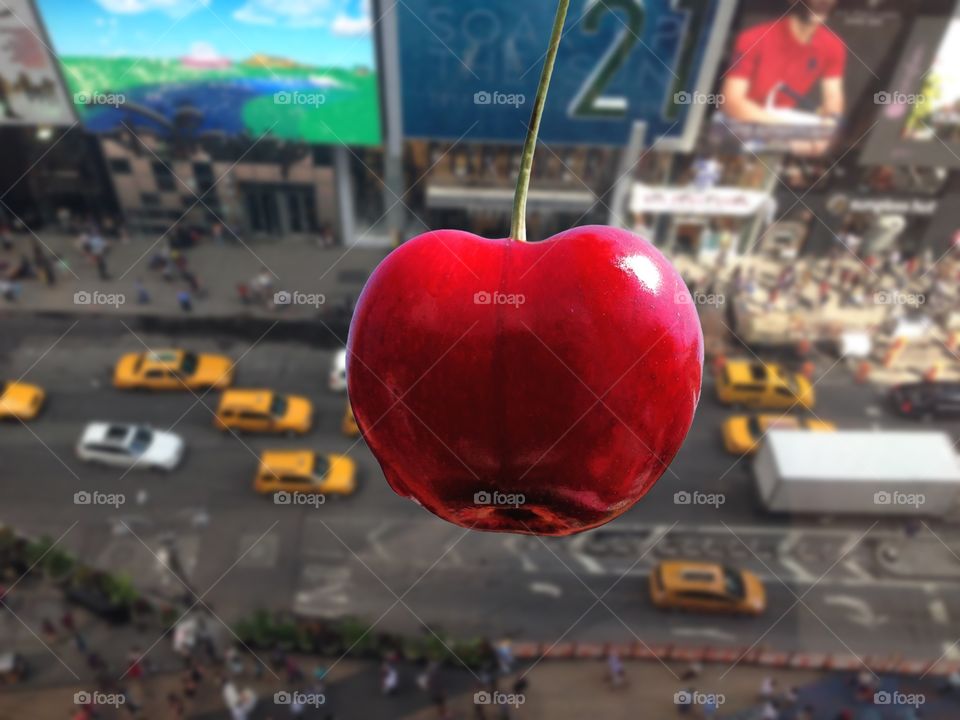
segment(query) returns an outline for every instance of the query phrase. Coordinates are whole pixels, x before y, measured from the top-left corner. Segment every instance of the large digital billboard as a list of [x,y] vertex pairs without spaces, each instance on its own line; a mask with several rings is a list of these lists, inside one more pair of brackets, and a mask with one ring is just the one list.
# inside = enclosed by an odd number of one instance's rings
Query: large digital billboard
[[918,18],[903,53],[900,66],[889,89],[884,90],[878,104],[877,124],[867,143],[860,161],[870,165],[908,165],[932,167],[960,167],[960,39],[960,2],[951,18],[929,15]]
[[370,0],[41,0],[37,1],[74,100],[87,129],[100,133],[133,126],[161,129],[186,109],[198,131],[223,131],[230,134],[257,136],[267,132],[273,137],[319,144],[376,145],[381,141],[379,94]]
[[[646,124],[648,143],[663,138],[662,149],[689,150],[693,145],[700,120],[705,116],[711,87],[736,0],[572,0],[543,121],[541,137],[550,144],[624,145],[638,122]],[[409,138],[522,142],[536,91],[556,7],[555,0],[495,0],[441,3],[434,0],[406,0],[398,4],[404,131]]]
[[817,156],[831,150],[844,135],[851,112],[865,100],[872,101],[879,68],[884,65],[903,26],[903,8],[894,0],[874,0],[865,4],[854,0],[743,0],[717,90],[720,108],[713,118],[709,137],[715,149]]
[[29,0],[1,0],[0,5],[0,125],[32,125],[36,124],[67,125],[75,122],[74,114],[59,77],[56,66],[46,47]]

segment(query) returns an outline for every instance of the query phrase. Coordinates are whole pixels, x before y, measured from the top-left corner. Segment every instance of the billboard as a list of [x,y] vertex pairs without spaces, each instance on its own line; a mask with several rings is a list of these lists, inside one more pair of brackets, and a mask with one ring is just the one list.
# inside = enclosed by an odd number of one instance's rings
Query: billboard
[[381,142],[380,104],[370,0],[325,0],[319,3],[296,0],[38,0],[38,5],[84,125],[94,132],[112,132],[127,126],[163,130],[187,114],[196,132],[221,131],[233,135],[259,136],[265,133],[278,138],[320,144],[375,145]]
[[878,77],[875,69],[883,66],[903,26],[903,10],[892,0],[876,0],[865,5],[847,0],[746,0],[737,21],[717,92],[721,101],[711,125],[709,137],[714,149],[819,156],[836,146],[854,109],[871,95]]
[[0,4],[0,125],[69,125],[75,122],[73,110],[61,83],[55,63],[46,46],[29,0],[3,0]]
[[960,3],[951,18],[946,20],[941,16],[922,16],[918,18],[903,53],[903,59],[890,87],[877,95],[878,111],[877,126],[866,143],[860,162],[870,165],[909,165],[925,167],[960,167],[960,64]]
[[[637,123],[646,123],[648,143],[663,138],[662,149],[690,150],[706,109],[704,99],[711,87],[735,0],[572,0],[544,115],[541,137],[548,143],[588,145],[625,145]],[[404,133],[413,138],[522,143],[535,95],[556,8],[556,0],[488,0],[482,3],[464,2],[439,3],[434,0],[407,0],[397,5],[402,81]]]

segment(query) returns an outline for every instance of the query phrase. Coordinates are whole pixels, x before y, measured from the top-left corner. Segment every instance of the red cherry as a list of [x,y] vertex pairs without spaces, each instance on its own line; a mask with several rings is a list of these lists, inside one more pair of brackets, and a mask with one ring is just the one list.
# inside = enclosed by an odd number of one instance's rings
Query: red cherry
[[539,244],[485,239],[462,231],[429,231],[397,248],[374,272],[360,298],[349,334],[348,389],[359,427],[396,493],[409,497],[443,519],[470,529],[565,536],[602,525],[628,510],[657,482],[679,449],[691,425],[700,394],[703,365],[703,338],[697,313],[681,276],[651,243],[624,230],[597,226],[572,229]]

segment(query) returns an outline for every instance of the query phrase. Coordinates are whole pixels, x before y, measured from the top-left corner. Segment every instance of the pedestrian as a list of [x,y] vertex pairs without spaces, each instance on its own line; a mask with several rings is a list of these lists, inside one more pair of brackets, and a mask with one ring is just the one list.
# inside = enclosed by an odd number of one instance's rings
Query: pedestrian
[[225,652],[225,663],[229,672],[233,675],[238,676],[243,674],[245,668],[243,660],[237,648],[231,645]]
[[497,644],[495,649],[499,664],[501,673],[505,675],[512,672],[514,661],[511,641],[507,638],[503,638]]
[[151,297],[149,292],[143,282],[142,278],[138,277],[135,281],[134,286],[138,305],[148,305],[151,301]]
[[611,650],[608,656],[608,660],[609,679],[612,687],[619,688],[625,684],[625,671],[624,666],[619,654],[616,650]]
[[297,661],[291,657],[287,657],[285,665],[285,670],[288,683],[293,684],[301,683],[305,677],[301,667]]
[[143,662],[143,657],[138,647],[133,646],[127,655],[127,669],[124,676],[133,681],[137,681],[143,678],[145,674],[145,670]]
[[187,290],[182,290],[177,293],[177,299],[182,311],[187,312],[191,312],[193,308],[191,293]]
[[382,665],[381,674],[381,688],[384,695],[391,696],[397,693],[399,685],[399,673],[395,663],[392,658],[388,658]]
[[177,719],[181,718],[185,718],[186,714],[185,704],[182,698],[174,692],[170,692],[167,697],[167,705],[170,712],[170,716]]
[[760,720],[778,720],[780,715],[777,703],[773,701],[767,701],[764,705],[760,716]]
[[189,270],[185,269],[182,272],[182,277],[190,289],[192,293],[199,294],[200,290],[200,283],[195,273]]
[[56,641],[58,636],[56,628],[49,618],[43,618],[41,625],[41,630],[47,644],[52,644]]
[[674,701],[677,707],[677,714],[682,717],[690,716],[693,706],[693,698],[696,688],[690,687],[685,690],[679,692],[675,694]]
[[760,700],[772,700],[776,692],[777,684],[777,680],[769,675],[763,678],[761,684],[759,695]]

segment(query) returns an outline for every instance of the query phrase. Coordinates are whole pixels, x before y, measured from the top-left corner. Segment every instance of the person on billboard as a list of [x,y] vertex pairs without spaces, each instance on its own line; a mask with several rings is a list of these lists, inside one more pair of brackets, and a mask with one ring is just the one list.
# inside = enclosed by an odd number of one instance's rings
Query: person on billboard
[[[739,123],[804,127],[835,127],[843,116],[846,106],[844,82],[848,51],[843,41],[827,27],[826,23],[837,4],[837,0],[789,0],[790,10],[780,18],[747,28],[736,38],[732,63],[726,75],[722,92],[724,99],[723,113],[731,120]],[[811,150],[825,150],[824,143],[818,141]]]

